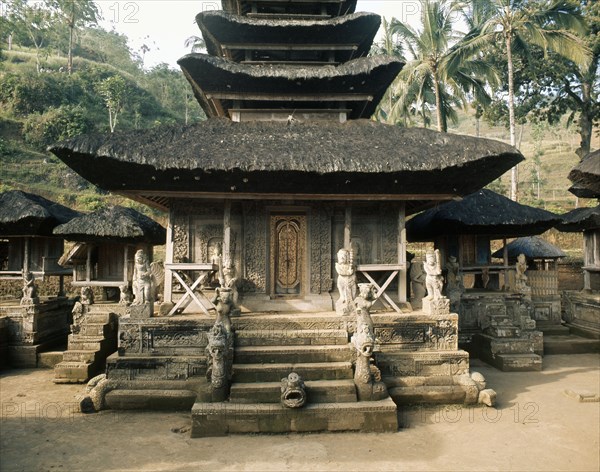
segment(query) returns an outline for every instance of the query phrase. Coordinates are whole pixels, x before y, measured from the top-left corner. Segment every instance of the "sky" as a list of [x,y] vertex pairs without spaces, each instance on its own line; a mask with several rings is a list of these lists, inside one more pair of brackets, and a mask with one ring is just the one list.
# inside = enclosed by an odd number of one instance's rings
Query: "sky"
[[[161,63],[167,63],[177,69],[176,60],[191,51],[183,45],[189,36],[201,36],[193,19],[200,11],[221,9],[221,0],[95,0],[102,13],[103,19],[100,24],[104,28],[109,30],[113,29],[129,37],[129,45],[133,52],[139,53],[143,44],[151,49],[145,54],[144,61],[145,67],[149,68]],[[359,0],[357,10],[377,13],[387,18],[395,17],[413,23],[418,19],[419,0]]]

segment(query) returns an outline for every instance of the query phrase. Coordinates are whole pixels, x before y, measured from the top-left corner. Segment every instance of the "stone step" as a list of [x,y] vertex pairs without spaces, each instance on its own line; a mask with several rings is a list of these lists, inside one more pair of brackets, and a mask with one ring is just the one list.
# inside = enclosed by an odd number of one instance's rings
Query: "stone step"
[[105,324],[110,322],[111,318],[111,313],[106,311],[91,311],[85,315],[85,319],[84,323],[100,323]]
[[53,380],[56,383],[85,383],[90,378],[96,374],[98,369],[94,364],[82,362],[69,362],[63,361],[55,366],[54,370],[55,376]]
[[263,403],[245,404],[227,402],[215,403],[196,402],[192,409],[192,426],[191,437],[206,437],[223,436],[234,433],[278,433],[334,431],[387,432],[396,432],[398,428],[396,404],[389,397],[384,400],[369,402],[309,404],[297,409],[290,409],[278,404],[267,404]]
[[98,353],[98,351],[88,350],[68,350],[63,352],[63,360],[69,362],[82,362],[91,363],[95,361]]
[[562,335],[548,335],[544,334],[544,355],[555,354],[572,354],[595,353],[600,352],[600,340],[591,339],[573,335],[566,336]]
[[37,366],[40,367],[53,368],[59,363],[63,361],[63,349],[58,351],[52,351],[42,352],[38,353],[37,358]]
[[[340,403],[357,402],[356,390],[353,380],[318,380],[305,382],[307,398],[307,403],[329,403],[336,402]],[[232,384],[230,394],[230,402],[237,403],[279,403],[281,394],[281,382],[257,382],[255,383],[236,383]]]
[[346,330],[319,329],[293,330],[270,330],[243,330],[235,332],[235,346],[242,346],[277,345],[344,345],[348,343],[348,334]]
[[[497,354],[492,361],[488,362],[503,371],[508,372],[531,371],[542,371],[542,357],[536,354]],[[489,360],[485,359],[486,363]]]
[[292,372],[298,373],[305,381],[314,380],[320,380],[353,379],[352,363],[348,362],[329,362],[327,363],[292,363],[270,364],[233,364],[233,382],[277,382],[286,377]]
[[515,338],[519,336],[521,331],[518,327],[514,326],[491,326],[486,329],[486,333],[490,334],[492,336],[500,338]]
[[235,362],[240,364],[245,363],[288,363],[329,362],[350,361],[352,357],[352,351],[348,344],[344,345],[307,345],[285,346],[243,346],[235,348]]
[[80,327],[80,331],[77,335],[82,336],[105,337],[113,334],[113,331],[108,323],[92,323],[84,322]]
[[513,354],[530,353],[543,354],[543,343],[542,338],[534,338],[526,337],[524,333],[522,337],[516,338],[495,338],[485,334],[480,336],[482,341],[481,346],[482,350],[489,350],[495,354]]
[[536,329],[543,332],[545,336],[570,336],[570,330],[567,326],[554,324],[548,325],[543,324],[538,321],[536,327]]
[[71,336],[68,343],[68,350],[76,350],[97,351],[101,351],[107,343],[106,338],[94,339],[91,337],[79,338],[71,339]]
[[147,389],[143,390],[124,389],[122,390],[114,390],[107,393],[105,399],[106,407],[115,410],[137,410],[170,411],[189,411],[196,401],[197,393],[190,390]]

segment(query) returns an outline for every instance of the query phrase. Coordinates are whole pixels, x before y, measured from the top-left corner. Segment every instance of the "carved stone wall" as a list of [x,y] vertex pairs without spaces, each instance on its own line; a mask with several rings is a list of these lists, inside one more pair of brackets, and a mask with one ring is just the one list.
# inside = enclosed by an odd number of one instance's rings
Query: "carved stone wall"
[[310,215],[310,237],[309,241],[310,247],[310,292],[315,294],[326,293],[332,290],[333,281],[332,276],[332,224],[333,208],[329,205],[314,206]]
[[259,292],[266,293],[267,289],[267,220],[264,206],[259,202],[244,202],[243,207],[244,247],[244,259],[245,265],[243,277],[244,279],[243,290],[247,292]]
[[396,349],[414,351],[429,350],[448,351],[458,349],[458,316],[454,314],[436,316],[418,317],[407,315],[390,323],[377,323],[375,327],[375,334],[378,344],[392,346]]

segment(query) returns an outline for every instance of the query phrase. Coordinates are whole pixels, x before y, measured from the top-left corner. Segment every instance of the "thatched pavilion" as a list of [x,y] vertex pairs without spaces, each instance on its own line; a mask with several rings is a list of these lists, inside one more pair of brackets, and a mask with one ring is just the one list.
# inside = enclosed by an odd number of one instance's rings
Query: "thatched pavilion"
[[[64,238],[52,234],[53,228],[80,215],[75,211],[37,195],[15,190],[2,193],[0,199],[0,292],[5,298],[0,306],[0,316],[7,317],[2,321],[8,332],[8,356],[10,365],[17,367],[37,367],[39,353],[66,342],[69,328],[69,317],[73,302],[63,296],[63,276],[70,274],[69,270],[59,265],[58,261],[63,252]],[[23,273],[31,272],[34,277],[30,287],[37,294],[32,298],[25,296]]]
[[[57,291],[62,292],[62,279],[64,275],[68,275],[69,271],[59,265],[58,261],[63,252],[64,238],[53,235],[52,231],[56,226],[67,222],[81,214],[64,206],[46,199],[38,195],[15,190],[0,194],[0,282],[10,280],[22,280],[23,272],[32,272],[35,277],[41,279],[50,276],[60,276],[61,286]],[[6,290],[11,290],[12,285],[5,286]],[[18,293],[23,284],[19,283],[18,288]]]
[[53,233],[76,243],[73,247],[61,260],[62,265],[72,267],[73,273],[72,285],[76,287],[118,287],[131,284],[135,252],[140,249],[144,250],[152,261],[153,246],[165,244],[166,231],[163,227],[150,218],[133,209],[119,206],[110,206],[76,218],[55,228]]

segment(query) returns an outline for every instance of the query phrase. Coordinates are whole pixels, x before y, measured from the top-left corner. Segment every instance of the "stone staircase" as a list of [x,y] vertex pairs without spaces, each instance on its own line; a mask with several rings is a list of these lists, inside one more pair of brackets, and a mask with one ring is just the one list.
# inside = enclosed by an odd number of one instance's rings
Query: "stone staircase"
[[[530,329],[523,329],[515,324],[514,320],[509,316],[505,308],[499,312],[490,314],[490,324],[479,337],[479,353],[482,360],[503,371],[542,371],[543,340],[543,332]],[[526,320],[522,323],[528,322],[532,320]]]
[[596,353],[600,352],[600,340],[581,336],[572,333],[569,327],[563,325],[543,326],[538,327],[544,334],[544,355],[561,354],[573,354]]
[[68,348],[63,354],[63,360],[54,367],[55,374],[54,383],[83,383],[104,370],[107,357],[117,349],[117,333],[118,319],[116,314],[102,307],[96,307],[92,305],[80,325],[78,333],[68,335]]
[[[332,318],[320,320],[297,315],[298,319],[291,318],[271,319],[267,322],[256,318],[252,324],[242,325],[235,323],[235,347],[232,382],[229,402],[215,403],[197,401],[192,408],[192,437],[214,436],[235,433],[269,433],[335,431],[396,431],[398,427],[396,406],[389,396],[386,400],[367,402],[358,402],[353,377],[352,350],[343,320],[339,319],[340,327],[331,327]],[[308,403],[300,409],[285,408],[280,401],[282,379],[287,377],[292,371],[304,378]]]

